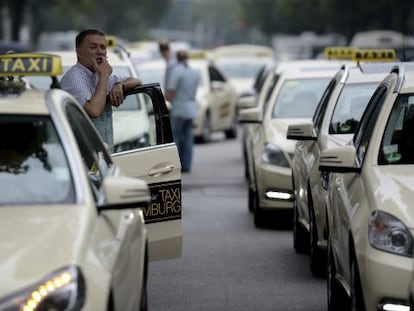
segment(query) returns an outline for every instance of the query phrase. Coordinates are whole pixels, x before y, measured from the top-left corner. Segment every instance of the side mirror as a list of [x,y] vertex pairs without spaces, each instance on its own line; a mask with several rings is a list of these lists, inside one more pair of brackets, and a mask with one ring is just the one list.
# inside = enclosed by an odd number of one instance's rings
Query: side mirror
[[248,96],[240,97],[238,100],[237,105],[238,109],[254,108],[256,105],[256,98],[254,95],[250,95]]
[[359,173],[361,169],[356,166],[356,151],[355,147],[350,145],[340,147],[332,148],[322,151],[319,162],[319,170],[322,171],[337,173]]
[[262,109],[258,107],[254,107],[254,108],[241,109],[239,112],[239,122],[242,123],[261,123],[262,121]]
[[302,141],[307,140],[316,140],[317,138],[313,133],[313,122],[311,121],[307,121],[301,123],[293,124],[289,125],[287,131],[287,139],[300,140]]
[[103,186],[106,196],[106,201],[98,207],[100,211],[107,210],[113,210],[128,209],[140,207],[146,207],[149,203],[151,198],[149,189],[147,183],[143,180],[135,178],[123,176],[112,176],[104,178],[103,182]]
[[224,83],[220,81],[213,81],[210,83],[210,87],[212,91],[220,91],[224,89]]

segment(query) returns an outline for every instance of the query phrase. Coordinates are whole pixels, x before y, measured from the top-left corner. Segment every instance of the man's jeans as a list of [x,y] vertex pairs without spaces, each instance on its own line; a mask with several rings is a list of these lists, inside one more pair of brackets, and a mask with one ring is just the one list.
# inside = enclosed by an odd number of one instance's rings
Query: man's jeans
[[177,146],[181,162],[182,170],[184,172],[189,172],[191,169],[192,158],[192,154],[194,139],[192,131],[192,119],[189,119],[178,117],[171,116],[171,123],[174,140]]

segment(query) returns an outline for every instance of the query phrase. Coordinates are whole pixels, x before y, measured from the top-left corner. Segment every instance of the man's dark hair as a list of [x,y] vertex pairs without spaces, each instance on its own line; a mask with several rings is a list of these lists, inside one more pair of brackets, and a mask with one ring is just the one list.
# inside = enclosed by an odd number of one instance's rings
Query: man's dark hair
[[163,41],[159,41],[159,50],[162,51],[168,51],[170,50],[169,43],[170,42],[166,41],[162,40]]
[[188,55],[187,51],[183,50],[179,50],[176,55],[177,61],[181,63],[182,62],[183,62],[187,61],[188,57]]
[[105,35],[103,32],[96,29],[86,29],[82,31],[76,36],[75,43],[76,48],[79,48],[82,44],[86,36],[91,35],[97,35],[105,37]]

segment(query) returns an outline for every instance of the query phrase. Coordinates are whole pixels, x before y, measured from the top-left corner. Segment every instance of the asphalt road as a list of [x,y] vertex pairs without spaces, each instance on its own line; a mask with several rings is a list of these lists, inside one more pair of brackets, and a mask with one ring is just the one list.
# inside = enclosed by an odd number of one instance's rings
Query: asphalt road
[[292,242],[291,215],[274,215],[271,220],[277,223],[268,227],[259,229],[254,226],[252,214],[248,213],[246,184],[243,175],[243,165],[241,153],[241,144],[239,140],[226,140],[218,134],[211,143],[195,145],[192,173],[183,175],[182,185],[183,227],[184,232],[183,253],[181,258],[167,261],[152,262],[149,267],[148,296],[150,311],[189,310],[229,311],[256,310],[264,311],[269,310],[298,310],[315,311],[326,310],[326,280],[311,276],[308,256],[295,253]]

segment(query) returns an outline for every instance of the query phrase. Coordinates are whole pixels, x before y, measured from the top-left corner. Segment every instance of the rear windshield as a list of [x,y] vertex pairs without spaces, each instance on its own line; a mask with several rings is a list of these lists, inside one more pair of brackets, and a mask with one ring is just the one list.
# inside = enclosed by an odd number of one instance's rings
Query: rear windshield
[[2,115],[0,119],[0,201],[0,205],[27,204],[44,204],[67,203],[75,202],[75,195],[73,187],[72,178],[64,151],[52,121],[48,117],[32,116],[9,116]]

